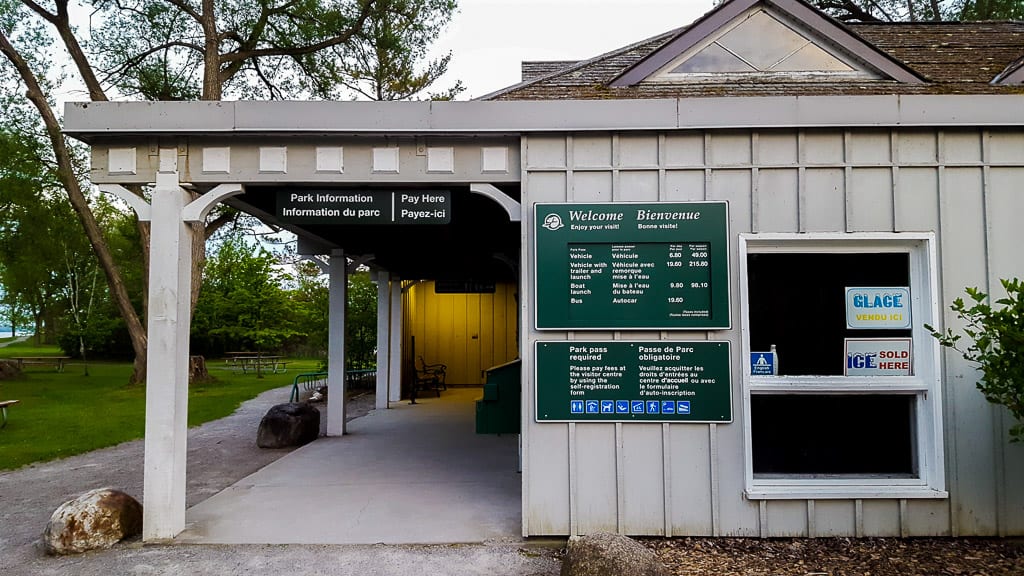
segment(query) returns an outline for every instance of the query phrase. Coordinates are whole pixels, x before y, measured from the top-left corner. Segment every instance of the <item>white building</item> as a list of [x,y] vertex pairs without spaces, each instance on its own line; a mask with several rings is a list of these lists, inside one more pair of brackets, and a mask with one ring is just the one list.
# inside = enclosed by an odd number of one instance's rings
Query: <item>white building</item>
[[[153,246],[146,486],[147,538],[174,536],[184,519],[184,401],[187,337],[187,258],[185,221],[201,220],[205,206],[222,199],[298,233],[309,253],[332,254],[335,263],[366,255],[391,279],[439,279],[519,286],[493,307],[518,309],[518,319],[488,328],[516,335],[522,366],[523,535],[560,535],[612,531],[635,535],[806,536],[1024,535],[1024,447],[1008,444],[1009,413],[986,402],[975,388],[976,370],[930,337],[924,325],[957,326],[947,304],[968,286],[999,294],[999,278],[1023,277],[1024,151],[1024,23],[840,25],[798,0],[730,0],[690,25],[586,61],[524,64],[524,82],[474,102],[364,103],[292,102],[93,103],[68,105],[67,132],[93,146],[92,180],[114,191],[117,184],[157,182],[152,206]],[[468,374],[513,355],[504,336],[503,352],[489,356],[464,346]],[[407,225],[369,220],[394,197]],[[331,406],[329,434],[343,434],[343,413]],[[183,209],[185,183],[205,194]],[[334,266],[331,286],[343,285],[343,266]],[[397,292],[382,290],[382,302],[398,302]]]

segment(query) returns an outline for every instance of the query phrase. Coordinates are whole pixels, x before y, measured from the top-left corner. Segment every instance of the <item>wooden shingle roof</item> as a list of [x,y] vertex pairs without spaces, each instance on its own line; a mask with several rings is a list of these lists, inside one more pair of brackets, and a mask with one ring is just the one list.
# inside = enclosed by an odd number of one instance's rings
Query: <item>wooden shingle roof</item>
[[584,61],[561,63],[561,68],[550,66],[541,73],[518,84],[479,98],[483,100],[591,99],[625,99],[730,96],[798,95],[945,94],[1024,93],[1022,82],[994,83],[995,78],[1017,77],[1024,66],[1024,22],[1003,22],[971,22],[845,24],[846,29],[925,79],[924,83],[913,84],[887,80],[840,79],[823,82],[792,82],[783,77],[775,80],[763,76],[747,81],[732,77],[727,82],[677,83],[642,82],[628,86],[610,86],[611,82],[687,30],[682,27]]

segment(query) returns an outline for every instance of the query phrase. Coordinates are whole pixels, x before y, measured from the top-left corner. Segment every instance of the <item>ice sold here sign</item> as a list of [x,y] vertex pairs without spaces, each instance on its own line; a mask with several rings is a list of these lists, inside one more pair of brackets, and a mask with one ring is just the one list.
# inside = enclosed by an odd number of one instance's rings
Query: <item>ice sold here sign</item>
[[847,329],[911,329],[911,312],[910,292],[908,287],[846,287],[846,311]]
[[845,338],[846,362],[844,369],[844,376],[907,376],[912,375],[912,355],[910,338]]

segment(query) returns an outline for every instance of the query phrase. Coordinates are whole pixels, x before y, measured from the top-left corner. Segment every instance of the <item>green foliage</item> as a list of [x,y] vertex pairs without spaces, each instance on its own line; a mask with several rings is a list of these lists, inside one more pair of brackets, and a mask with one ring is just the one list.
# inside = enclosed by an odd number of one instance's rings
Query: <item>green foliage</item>
[[[129,364],[92,364],[89,377],[72,365],[61,374],[42,368],[26,371],[21,379],[0,381],[0,396],[21,400],[19,404],[11,408],[8,426],[0,432],[3,457],[0,461],[0,470],[13,469],[31,463],[61,458],[141,438],[144,432],[145,388],[123,385],[132,369]],[[229,415],[242,403],[267,390],[279,388],[282,400],[287,399],[294,374],[267,374],[262,379],[210,365],[210,370],[217,380],[189,387],[188,425],[194,426]],[[18,348],[9,355],[37,355],[40,349],[57,353],[56,349]],[[315,360],[292,362],[289,367],[301,371],[313,369]]]
[[[329,84],[310,86],[319,94],[326,97],[337,97],[332,85],[339,84],[364,97],[379,101],[405,100],[423,93],[447,71],[451,56],[451,52],[433,60],[428,60],[428,51],[450,20],[457,7],[456,0],[376,0],[365,24],[350,42],[335,49],[339,57],[337,61],[331,63]],[[428,95],[431,100],[452,100],[465,89],[460,81],[453,86]]]
[[293,311],[293,304],[283,287],[287,275],[275,268],[276,257],[263,248],[249,245],[242,236],[234,235],[226,238],[207,261],[201,294],[193,317],[192,336],[194,351],[217,353],[229,350],[275,351],[305,335]]
[[358,271],[348,276],[348,292],[347,296],[348,306],[346,316],[346,353],[347,369],[368,369],[376,366],[376,355],[377,287],[372,281],[368,271]]
[[846,22],[888,22],[911,21],[964,21],[1011,20],[1024,18],[1024,4],[1019,0],[812,0],[812,4],[836,18]]
[[989,402],[1005,406],[1017,421],[1010,429],[1010,440],[1016,442],[1024,441],[1024,297],[1024,283],[1017,278],[1009,280],[1000,280],[1007,296],[996,300],[997,308],[990,306],[988,295],[973,287],[966,288],[970,303],[961,298],[956,298],[950,307],[965,324],[963,332],[971,342],[964,348],[961,343],[961,334],[955,334],[951,328],[942,334],[929,325],[925,326],[942,345],[960,352],[964,359],[977,365],[983,375],[976,385]]

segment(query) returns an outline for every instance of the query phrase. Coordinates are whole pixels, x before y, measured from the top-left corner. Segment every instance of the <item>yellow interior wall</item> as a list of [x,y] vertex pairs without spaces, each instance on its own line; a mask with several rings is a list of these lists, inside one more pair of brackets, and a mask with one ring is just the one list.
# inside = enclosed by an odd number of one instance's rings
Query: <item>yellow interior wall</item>
[[447,383],[452,384],[481,385],[484,379],[481,371],[517,358],[518,352],[516,337],[518,309],[515,284],[497,284],[494,294],[434,294],[434,282],[419,282],[403,294],[403,347],[406,362],[414,358],[410,355],[412,337],[415,337],[416,356],[422,356],[427,363],[442,363],[447,365]]

